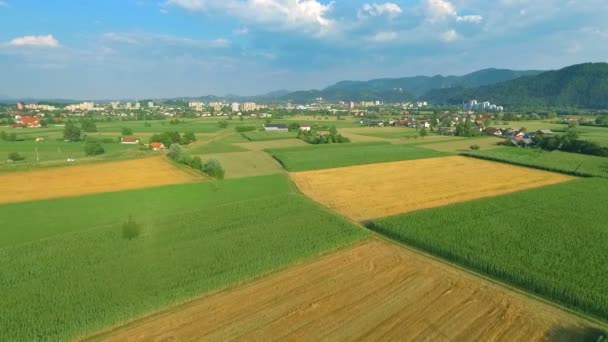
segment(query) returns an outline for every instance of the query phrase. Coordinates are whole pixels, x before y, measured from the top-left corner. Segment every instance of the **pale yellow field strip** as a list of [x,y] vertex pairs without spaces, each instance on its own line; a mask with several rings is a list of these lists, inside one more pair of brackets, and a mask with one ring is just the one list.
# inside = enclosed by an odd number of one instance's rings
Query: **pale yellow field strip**
[[45,170],[15,173],[0,175],[0,204],[84,195],[97,193],[118,191],[192,182],[205,179],[202,175],[198,177],[194,173],[186,172],[177,168],[161,157],[77,166]]
[[300,139],[284,139],[268,141],[253,142],[237,143],[232,144],[246,149],[256,151],[261,151],[265,149],[276,149],[294,147],[307,146],[311,146]]
[[497,143],[504,141],[504,139],[489,137],[488,138],[474,139],[469,139],[463,138],[462,141],[453,141],[434,144],[426,144],[422,147],[429,149],[431,149],[442,152],[452,152],[456,153],[461,152],[470,152],[472,151],[470,147],[473,145],[479,146],[481,150],[488,150],[497,148],[502,147]]
[[389,216],[462,202],[485,197],[489,197],[568,181],[574,178],[568,176],[498,163],[456,156],[450,157],[377,164],[295,173],[291,175],[301,191],[311,198],[353,220],[360,221]]
[[367,243],[323,257],[313,262],[291,268],[241,287],[221,292],[166,311],[91,338],[96,341],[331,341],[543,341],[570,333],[573,338],[582,332],[587,323],[560,310],[434,260],[380,240],[374,239]]
[[280,164],[274,159],[267,154],[261,151],[252,151],[248,152],[219,153],[215,154],[206,154],[201,156],[202,160],[215,159],[219,160],[225,170],[225,178],[229,179],[249,177],[275,174],[284,172]]

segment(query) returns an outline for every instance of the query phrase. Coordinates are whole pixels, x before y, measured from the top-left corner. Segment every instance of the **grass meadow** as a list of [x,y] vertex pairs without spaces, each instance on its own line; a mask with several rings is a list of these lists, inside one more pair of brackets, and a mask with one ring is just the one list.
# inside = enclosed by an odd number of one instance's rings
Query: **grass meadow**
[[588,178],[543,188],[404,215],[372,221],[368,227],[382,234],[475,270],[578,310],[606,320],[608,316],[608,281],[606,243],[608,239],[608,214],[605,203],[608,181],[600,178]]
[[266,150],[276,159],[281,163],[286,170],[292,172],[341,167],[386,162],[439,157],[449,155],[449,154],[435,151],[416,146],[408,145],[394,145],[387,143],[352,143],[348,144],[309,145],[311,146]]
[[[159,188],[0,206],[0,265],[1,307],[7,308],[0,317],[0,341],[37,340],[69,340],[117,325],[200,296],[268,273],[307,258],[351,244],[368,236],[366,232],[295,193],[287,177],[282,175],[219,182],[171,186]],[[131,241],[123,237],[122,225],[130,215],[141,225],[140,235]]]

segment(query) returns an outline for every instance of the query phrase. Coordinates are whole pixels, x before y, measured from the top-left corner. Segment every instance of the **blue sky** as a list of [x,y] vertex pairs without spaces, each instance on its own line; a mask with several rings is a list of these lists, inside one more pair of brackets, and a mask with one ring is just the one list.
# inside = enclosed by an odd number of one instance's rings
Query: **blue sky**
[[576,63],[606,61],[608,54],[608,0],[404,0],[400,1],[318,0],[0,0],[0,96],[19,97],[95,99],[166,97],[233,94],[252,95],[279,89],[291,90],[321,88],[341,80],[364,80],[373,78],[444,74],[462,74],[489,67],[520,69],[553,69]]

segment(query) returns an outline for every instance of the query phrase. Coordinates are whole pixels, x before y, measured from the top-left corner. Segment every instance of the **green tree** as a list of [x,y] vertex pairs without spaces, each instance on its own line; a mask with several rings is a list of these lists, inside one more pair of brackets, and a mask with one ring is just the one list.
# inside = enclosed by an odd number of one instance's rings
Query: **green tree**
[[169,152],[167,154],[168,157],[176,161],[179,161],[184,153],[182,147],[178,144],[174,143],[172,144],[171,144],[169,148]]
[[202,166],[202,170],[211,177],[221,180],[224,179],[225,173],[225,171],[223,167],[219,161],[215,159],[210,159]]
[[141,229],[140,225],[130,216],[128,220],[122,224],[122,234],[123,238],[130,240],[134,239],[140,235]]
[[81,139],[81,129],[70,122],[68,122],[65,126],[63,134],[64,136],[64,140],[75,142],[76,141],[80,141]]
[[182,141],[183,144],[189,144],[197,140],[193,132],[187,132],[183,134]]
[[190,162],[190,167],[191,167],[196,170],[202,171],[203,163],[201,158],[197,156],[196,156],[192,158]]
[[82,122],[82,130],[85,132],[96,132],[98,131],[96,125],[94,121],[90,120],[86,120]]
[[427,131],[425,127],[423,127],[419,132],[420,137],[423,138],[427,136],[428,135]]
[[105,150],[102,145],[96,142],[87,142],[84,147],[85,155],[89,156],[93,156],[100,155],[105,153]]
[[219,120],[218,124],[220,128],[227,128],[228,126],[228,122],[224,120],[220,121]]
[[133,135],[133,131],[132,129],[127,127],[123,127],[122,130],[122,136],[129,136]]

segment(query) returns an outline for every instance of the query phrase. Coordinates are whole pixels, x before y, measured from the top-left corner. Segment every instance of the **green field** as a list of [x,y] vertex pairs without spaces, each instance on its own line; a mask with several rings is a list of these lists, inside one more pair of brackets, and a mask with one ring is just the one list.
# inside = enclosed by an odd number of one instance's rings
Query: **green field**
[[604,147],[608,147],[608,127],[596,127],[582,126],[578,126],[576,130],[579,134],[580,139],[582,139],[594,142]]
[[279,140],[286,139],[294,139],[298,136],[298,132],[283,132],[261,131],[254,131],[248,132],[241,133],[243,137],[250,141],[254,142],[261,141]]
[[218,153],[241,152],[249,151],[248,150],[233,144],[236,143],[243,143],[249,141],[237,133],[233,133],[222,137],[208,142],[203,139],[199,139],[199,141],[193,144],[187,148],[189,153],[194,154],[209,154]]
[[304,147],[298,147],[283,149],[276,149],[268,150],[269,153],[282,164],[285,169],[292,172],[341,167],[366,164],[439,157],[449,155],[448,153],[439,152],[410,145],[394,145],[386,143],[363,143],[359,144],[352,143],[346,144],[313,145]]
[[159,133],[173,131],[177,131],[181,133],[185,132],[202,133],[214,133],[223,129],[218,124],[219,119],[208,119],[179,119],[180,123],[171,125],[170,120],[150,121],[121,121],[103,122],[97,123],[98,132],[105,132],[120,133],[124,127],[132,129],[135,135],[146,132],[151,133]]
[[595,176],[608,177],[608,158],[556,151],[546,151],[538,149],[528,149],[509,147],[503,147],[497,149],[473,152],[469,152],[464,155],[477,156],[481,158],[497,161],[538,168],[546,170],[585,176]]
[[[364,231],[295,193],[287,177],[281,175],[210,183],[185,185],[11,205],[0,206],[2,222],[0,233],[0,287],[2,291],[0,306],[5,309],[0,316],[0,341],[69,340],[134,319],[203,295],[208,292],[235,285],[313,256],[351,244],[368,236]],[[122,224],[130,215],[143,226],[141,235],[133,240],[122,238]]]
[[509,195],[486,199],[379,220],[368,225],[375,231],[426,251],[589,314],[608,320],[608,255],[606,246],[608,241],[608,211],[606,207],[606,195],[608,191],[608,181],[600,178],[582,179],[559,185]]
[[[414,129],[410,128],[391,128],[391,130],[380,129],[378,132],[371,132],[366,128],[362,128],[360,133],[354,130],[351,130],[352,133],[368,136],[389,139],[402,139],[406,138],[408,139],[412,139],[416,138],[422,141],[423,139],[418,136],[418,132]],[[434,134],[429,133],[429,137]]]
[[[130,158],[136,158],[146,154],[146,151],[140,151],[138,145],[124,145],[117,142],[109,143],[101,143],[106,152],[102,155],[93,157],[87,157],[84,152],[85,142],[70,142],[58,141],[55,139],[48,139],[43,142],[36,142],[35,140],[13,141],[4,141],[0,140],[0,172],[5,171],[21,171],[36,167],[56,166],[67,165],[67,158],[73,158],[80,162],[100,160],[110,160]],[[17,152],[27,159],[15,163],[7,162],[8,156],[12,152]]]

